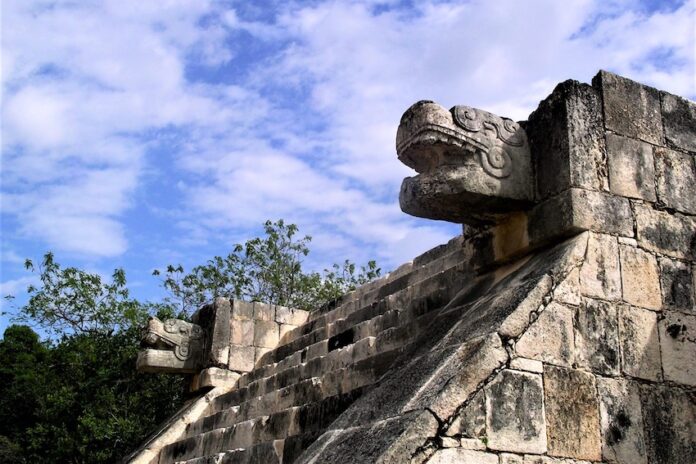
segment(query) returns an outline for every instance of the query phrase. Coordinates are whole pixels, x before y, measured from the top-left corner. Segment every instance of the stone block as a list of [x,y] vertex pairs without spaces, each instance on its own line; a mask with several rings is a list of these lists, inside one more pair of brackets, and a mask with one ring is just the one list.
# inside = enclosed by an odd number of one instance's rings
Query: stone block
[[249,372],[254,369],[255,349],[253,346],[230,345],[229,358],[229,369],[232,370],[242,372]]
[[253,319],[253,315],[254,311],[253,307],[253,303],[239,300],[234,299],[236,300],[232,300],[232,314],[231,312],[232,319],[243,320],[249,320]]
[[683,312],[692,313],[696,313],[696,302],[693,270],[689,264],[667,258],[660,258],[659,260],[661,285],[663,302],[664,306],[678,309]]
[[693,392],[689,392],[679,388],[648,385],[641,386],[641,398],[644,426],[644,436],[649,463],[693,464],[696,453],[696,402]]
[[272,351],[272,349],[270,348],[258,347],[254,347],[254,357],[255,363],[260,363],[258,362],[263,361],[264,356],[268,353]]
[[550,197],[571,187],[578,187],[594,190],[602,189],[604,182],[605,141],[601,107],[601,98],[599,92],[591,86],[574,81],[567,81],[558,85],[550,96],[541,102],[539,106],[530,116],[526,127],[531,150],[534,155],[538,198],[542,199]]
[[298,327],[298,326],[293,325],[289,324],[280,324],[279,329],[279,339],[284,342],[290,341],[285,338],[284,337],[289,333]]
[[596,379],[600,403],[600,415],[602,439],[602,456],[604,461],[612,462],[638,464],[647,464],[643,431],[643,420],[641,406],[639,385],[634,382],[618,379],[600,378]]
[[692,244],[696,243],[696,219],[678,214],[671,214],[667,212],[655,210],[646,205],[635,204],[636,215],[637,237],[639,244],[647,249],[678,258],[692,260],[696,260],[696,247]]
[[448,437],[438,437],[437,441],[438,447],[443,448],[455,448],[460,446],[460,441],[454,438]]
[[601,460],[601,444],[599,426],[599,414],[596,395],[596,387],[594,375],[577,370],[550,366],[545,366],[544,383],[545,404],[548,444],[548,454],[552,456],[566,457],[596,461]]
[[202,370],[199,379],[199,387],[233,387],[241,375],[239,373],[230,371],[226,369],[222,369],[213,367]]
[[511,370],[503,370],[496,377],[485,389],[486,403],[486,425],[488,441],[487,445],[490,449],[502,451],[536,453],[540,454],[546,452],[546,427],[544,413],[542,379],[541,375]]
[[438,450],[427,462],[427,464],[499,464],[498,455],[475,450],[471,450],[460,448],[449,448],[447,449]]
[[507,453],[501,453],[499,456],[500,460],[500,464],[524,464],[524,458],[523,456]]
[[624,245],[620,245],[621,272],[623,292],[623,300],[630,304],[651,309],[658,310],[662,307],[659,272],[656,259],[653,255],[638,248]]
[[664,319],[659,321],[660,343],[664,376],[664,379],[686,385],[696,386],[696,316],[670,311],[664,311]]
[[579,367],[608,375],[619,374],[619,333],[616,307],[612,304],[597,300],[585,299],[580,307],[575,312],[575,336],[576,362]]
[[478,439],[486,436],[486,402],[485,395],[483,390],[479,390],[464,408],[461,409],[446,431],[446,436],[462,436],[468,438]]
[[481,439],[473,438],[461,438],[458,442],[458,446],[465,449],[476,450],[486,450],[486,444]]
[[[579,305],[581,301],[580,292],[580,270],[575,267],[568,275],[568,276],[557,285],[553,292],[553,299],[558,302],[573,306]],[[618,265],[618,247],[617,248],[616,259]],[[617,280],[621,275],[617,273]]]
[[619,310],[619,332],[621,351],[621,369],[624,374],[648,380],[662,381],[662,372],[657,324],[657,314],[648,310],[623,305]]
[[231,343],[238,345],[253,345],[254,341],[254,320],[249,320],[233,319],[230,321],[231,325]]
[[600,192],[571,188],[541,203],[532,209],[529,218],[529,240],[532,245],[539,245],[559,237],[570,236],[586,230],[629,237],[633,237],[633,219],[629,199]]
[[289,324],[297,326],[304,324],[307,320],[309,315],[308,311],[280,306],[275,306],[275,318],[276,322],[283,324]]
[[275,321],[275,310],[276,306],[270,304],[259,302],[253,302],[254,320],[267,321]]
[[658,147],[655,152],[658,200],[668,207],[678,211],[690,214],[696,214],[696,163],[693,155],[671,150],[666,148]]
[[558,365],[570,366],[573,361],[574,345],[573,322],[573,309],[552,301],[539,315],[537,319],[522,336],[516,344],[516,351],[519,356]]
[[666,140],[673,145],[688,151],[696,152],[696,103],[662,91],[661,96],[661,104],[662,114],[665,136]]
[[529,291],[525,298],[520,302],[512,313],[507,317],[498,330],[499,335],[508,338],[515,338],[522,334],[529,324],[531,314],[539,309],[543,302],[545,297],[552,287],[552,278],[546,274],[535,287]]
[[611,300],[619,299],[621,295],[621,276],[619,264],[619,250],[616,238],[608,235],[591,233],[588,242],[587,254],[580,271],[580,283],[581,293],[586,296]]
[[254,344],[256,347],[269,348],[274,348],[277,346],[279,339],[279,326],[275,321],[269,320],[262,320],[256,319],[254,325]]
[[659,145],[663,143],[662,121],[659,92],[655,89],[606,71],[600,71],[592,81],[594,87],[598,88],[602,94],[605,124],[606,128],[619,134]]
[[543,373],[543,363],[539,361],[534,360],[520,357],[518,357],[511,360],[510,364],[510,368],[529,372],[538,373]]
[[609,182],[611,192],[618,195],[651,201],[655,201],[655,179],[653,149],[651,145],[645,142],[609,133],[606,136],[608,162]]

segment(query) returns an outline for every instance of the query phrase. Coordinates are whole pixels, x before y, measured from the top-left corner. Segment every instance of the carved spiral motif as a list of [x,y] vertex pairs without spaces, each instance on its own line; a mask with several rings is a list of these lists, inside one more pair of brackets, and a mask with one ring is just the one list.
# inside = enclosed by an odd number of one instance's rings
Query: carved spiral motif
[[509,154],[500,146],[494,146],[488,150],[480,152],[480,162],[485,172],[496,178],[506,178],[512,173],[512,160]]

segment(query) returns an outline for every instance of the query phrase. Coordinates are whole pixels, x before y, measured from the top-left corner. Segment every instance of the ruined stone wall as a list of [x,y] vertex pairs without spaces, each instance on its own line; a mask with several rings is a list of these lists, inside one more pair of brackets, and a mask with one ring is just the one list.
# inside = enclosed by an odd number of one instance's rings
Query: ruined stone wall
[[572,82],[562,83],[530,118],[528,128],[533,152],[537,157],[537,195],[543,202],[531,212],[529,236],[540,242],[581,229],[588,229],[586,254],[574,270],[548,294],[546,299],[530,316],[533,321],[522,335],[505,339],[508,331],[499,329],[510,357],[504,368],[476,391],[454,418],[448,420],[428,454],[428,463],[525,464],[583,462],[631,463],[696,463],[696,165],[696,104],[609,73],[601,72],[591,86]]

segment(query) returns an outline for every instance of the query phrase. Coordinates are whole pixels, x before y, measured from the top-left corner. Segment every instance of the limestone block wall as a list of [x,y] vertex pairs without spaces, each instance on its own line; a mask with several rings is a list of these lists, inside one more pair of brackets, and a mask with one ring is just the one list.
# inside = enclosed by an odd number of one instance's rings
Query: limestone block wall
[[309,315],[308,311],[259,302],[247,302],[239,300],[231,300],[229,353],[228,364],[229,369],[238,372],[250,372],[263,356],[278,345],[287,333],[303,324],[307,319]]
[[[554,237],[580,227],[588,230],[585,257],[563,281],[551,283],[551,290],[540,306],[529,314],[529,327],[520,335],[505,332],[505,323],[498,332],[505,344],[510,359],[466,401],[415,461],[432,463],[521,464],[573,463],[688,464],[696,460],[696,103],[605,72],[600,72],[591,86],[573,82],[563,83],[529,119],[530,139],[538,161],[537,196],[543,201],[531,215],[540,214],[540,207],[548,218],[545,231],[539,221],[529,235]],[[570,227],[557,227],[564,203],[571,212]],[[543,202],[560,209],[554,214]]]

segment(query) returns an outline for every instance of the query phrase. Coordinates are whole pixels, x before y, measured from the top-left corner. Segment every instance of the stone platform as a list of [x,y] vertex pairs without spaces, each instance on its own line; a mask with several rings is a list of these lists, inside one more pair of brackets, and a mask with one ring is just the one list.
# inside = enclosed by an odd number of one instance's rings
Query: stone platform
[[[582,463],[693,464],[696,450],[696,113],[695,103],[606,72],[600,72],[591,85],[570,81],[561,83],[527,120],[515,126],[484,112],[489,125],[461,128],[461,115],[453,108],[452,119],[429,102],[409,111],[400,153],[424,177],[407,179],[408,193],[417,185],[431,186],[438,177],[450,179],[443,190],[419,190],[427,199],[401,198],[405,208],[471,222],[461,235],[330,304],[311,312],[282,334],[280,327],[268,329],[279,336],[273,343],[263,334],[252,337],[248,323],[255,313],[241,303],[218,298],[210,308],[215,315],[228,310],[228,334],[218,328],[217,360],[227,357],[217,368],[237,373],[234,381],[216,386],[214,381],[126,461],[144,463],[358,463],[577,464]],[[508,152],[511,167],[487,168],[483,157],[508,150],[500,136],[503,125],[528,142]],[[454,164],[437,161],[449,153],[464,157],[448,178],[443,170]],[[495,198],[501,192],[524,192],[524,200],[512,204]],[[481,199],[487,207],[437,206],[456,197],[467,205]],[[233,368],[231,347],[251,353]],[[517,158],[525,156],[524,172],[506,175]],[[472,127],[499,139],[489,146],[483,132],[471,137]],[[419,132],[418,121],[427,121],[429,132]],[[260,318],[280,323],[277,312]],[[431,109],[436,116],[412,113]]]

